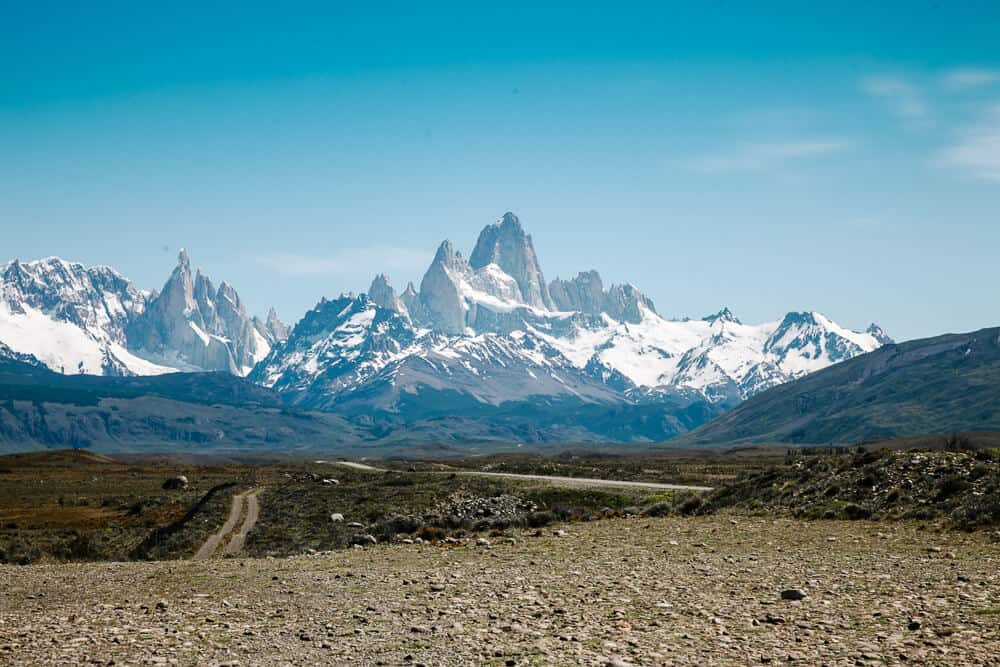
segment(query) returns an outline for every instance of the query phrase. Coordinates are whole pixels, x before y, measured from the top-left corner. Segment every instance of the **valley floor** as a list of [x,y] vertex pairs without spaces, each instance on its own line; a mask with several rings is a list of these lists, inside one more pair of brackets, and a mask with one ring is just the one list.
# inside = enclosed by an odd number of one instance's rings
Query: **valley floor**
[[[694,518],[616,519],[517,533],[513,542],[497,537],[490,546],[470,540],[458,545],[386,545],[290,558],[0,566],[0,664],[304,664],[526,665],[530,664],[657,665],[832,664],[1000,665],[1000,549],[991,533],[938,532],[926,524],[812,521],[720,515]],[[800,602],[781,599],[783,589],[800,589],[807,595]]]

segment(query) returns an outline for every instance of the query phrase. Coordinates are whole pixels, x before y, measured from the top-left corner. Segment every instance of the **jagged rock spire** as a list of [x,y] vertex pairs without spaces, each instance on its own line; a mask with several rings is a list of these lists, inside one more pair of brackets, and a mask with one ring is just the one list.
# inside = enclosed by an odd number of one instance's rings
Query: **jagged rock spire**
[[473,270],[477,270],[489,264],[495,264],[516,280],[524,303],[538,308],[552,309],[552,302],[533,245],[531,237],[525,233],[517,216],[508,211],[495,223],[486,227],[482,230],[469,260],[469,264]]
[[379,307],[394,311],[401,314],[405,314],[408,311],[406,306],[397,295],[386,274],[380,272],[373,280],[369,289],[368,294],[369,299]]
[[729,323],[740,324],[742,323],[728,307],[724,307],[715,314],[702,318],[706,321],[712,323],[720,322]]

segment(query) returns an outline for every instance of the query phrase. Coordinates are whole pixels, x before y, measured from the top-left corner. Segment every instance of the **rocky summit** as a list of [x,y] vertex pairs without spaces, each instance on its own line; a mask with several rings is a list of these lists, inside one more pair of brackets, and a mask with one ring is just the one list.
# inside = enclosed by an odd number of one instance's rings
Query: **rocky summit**
[[284,330],[284,326],[276,322],[276,316],[270,318],[270,328],[249,317],[235,289],[224,281],[216,290],[210,278],[197,271],[193,276],[187,253],[181,250],[176,267],[160,293],[151,298],[143,314],[131,323],[128,333],[129,343],[146,356],[162,360],[168,366],[208,370],[222,370],[244,376],[268,353],[277,333]]
[[265,319],[249,315],[236,289],[225,281],[218,285],[192,265],[185,250],[160,291],[141,291],[114,270],[51,259],[22,263],[16,260],[0,268],[0,341],[10,353],[39,361],[57,372],[108,375],[148,375],[179,371],[226,371],[275,390],[290,405],[390,421],[394,430],[420,420],[469,419],[480,423],[470,430],[456,425],[431,437],[499,437],[511,441],[664,440],[686,432],[755,394],[880,347],[892,341],[876,324],[864,332],[850,331],[818,312],[791,312],[771,322],[747,325],[726,307],[703,319],[669,320],[658,313],[652,299],[630,283],[606,284],[596,269],[583,270],[575,278],[546,281],[534,242],[517,216],[509,212],[483,228],[467,258],[447,239],[440,244],[419,284],[397,292],[387,274],[377,272],[366,294],[322,300],[290,329],[271,310]]
[[13,352],[28,356],[61,373],[101,375],[152,375],[178,371],[203,371],[222,370],[243,376],[269,352],[271,345],[287,336],[287,328],[272,310],[265,320],[249,317],[236,290],[225,281],[216,288],[210,279],[197,270],[193,275],[187,253],[181,250],[178,263],[160,292],[137,289],[129,280],[110,267],[88,267],[54,257],[25,263],[15,259],[0,268],[0,341]]
[[[670,320],[658,315],[652,300],[630,283],[606,286],[597,270],[586,270],[570,281],[557,278],[547,284],[532,240],[515,214],[508,213],[483,229],[468,259],[449,241],[441,242],[418,288],[411,284],[399,295],[384,272],[376,276],[367,295],[321,301],[255,369],[250,379],[280,391],[293,405],[380,414],[401,420],[462,416],[520,421],[536,427],[573,414],[577,426],[588,419],[583,415],[615,405],[643,415],[644,426],[614,437],[630,440],[665,439],[681,433],[756,393],[874,349],[891,340],[875,326],[865,333],[847,330],[818,312],[791,312],[775,322],[746,325],[727,308],[699,320]],[[588,428],[564,431],[563,439],[592,439],[596,434]],[[651,422],[643,406],[665,413]],[[606,427],[599,427],[596,437],[610,437]],[[531,440],[538,436],[526,430],[521,437]]]

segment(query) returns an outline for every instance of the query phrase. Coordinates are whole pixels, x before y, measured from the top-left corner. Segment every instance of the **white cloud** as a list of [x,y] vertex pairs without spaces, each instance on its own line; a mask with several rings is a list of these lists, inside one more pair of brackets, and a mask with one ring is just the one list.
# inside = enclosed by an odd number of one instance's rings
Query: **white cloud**
[[991,69],[963,68],[949,71],[942,78],[942,82],[945,87],[954,90],[963,90],[985,86],[995,83],[1000,82],[1000,70]]
[[957,142],[942,152],[939,156],[938,163],[947,166],[957,167],[976,179],[1000,183],[1000,102],[991,108],[983,121],[960,132],[960,137]]
[[367,247],[343,248],[329,254],[319,255],[286,254],[282,253],[253,258],[257,263],[277,273],[292,276],[343,276],[362,273],[374,274],[385,271],[390,274],[394,271],[405,272],[414,271],[429,265],[433,254],[425,249],[421,250],[387,245],[376,245]]
[[840,138],[812,138],[796,141],[769,143],[756,143],[740,145],[726,151],[683,159],[677,162],[683,167],[689,170],[704,173],[715,173],[749,171],[758,171],[776,168],[789,162],[827,156],[851,148],[851,142]]
[[862,89],[868,94],[883,101],[888,105],[892,112],[904,120],[909,126],[923,126],[930,120],[929,110],[919,89],[904,79],[892,76],[875,76],[866,78],[862,82]]

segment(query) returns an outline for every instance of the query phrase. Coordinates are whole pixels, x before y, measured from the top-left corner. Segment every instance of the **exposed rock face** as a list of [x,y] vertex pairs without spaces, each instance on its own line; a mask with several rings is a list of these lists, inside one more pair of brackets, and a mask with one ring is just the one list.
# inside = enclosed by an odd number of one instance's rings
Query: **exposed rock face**
[[596,270],[581,273],[575,278],[569,281],[557,279],[550,284],[549,291],[555,308],[561,311],[576,311],[594,315],[605,313],[618,321],[636,323],[642,321],[642,308],[655,314],[655,308],[652,301],[631,284],[613,285],[605,292],[601,278]]
[[[516,404],[538,425],[553,415],[553,406],[573,405],[577,421],[599,413],[595,405],[627,405],[637,411],[662,409],[660,426],[629,431],[627,437],[656,437],[681,431],[758,392],[844,358],[877,348],[879,343],[872,334],[850,332],[817,313],[790,314],[782,327],[776,322],[745,326],[728,308],[701,320],[670,321],[657,316],[653,302],[630,283],[605,287],[599,274],[592,270],[541,289],[541,270],[531,242],[515,216],[508,214],[481,232],[469,262],[447,240],[441,244],[417,291],[412,284],[398,297],[384,274],[375,277],[367,298],[322,302],[252,376],[255,380],[280,391],[295,405],[370,415],[388,414],[397,419],[494,415],[492,411]],[[600,427],[609,435],[623,419],[610,419]]]
[[397,313],[408,316],[408,311],[406,306],[403,302],[397,295],[386,274],[382,273],[375,277],[368,291],[368,297],[378,306]]
[[45,368],[45,365],[32,355],[16,352],[6,345],[0,342],[0,362],[15,362],[27,365],[36,368]]
[[604,310],[606,295],[604,291],[602,279],[596,269],[581,273],[574,279],[568,280],[555,279],[549,286],[550,295],[555,308],[561,311],[578,311],[595,315],[599,314]]
[[551,309],[552,303],[533,245],[531,237],[525,233],[516,215],[507,211],[499,221],[486,227],[481,233],[469,261],[471,268],[477,271],[490,264],[495,264],[505,273],[515,279],[519,289],[521,301],[536,308]]
[[272,342],[280,342],[286,340],[290,332],[289,326],[279,319],[273,306],[268,312],[265,323],[265,330],[270,334]]
[[883,345],[886,345],[895,343],[894,339],[889,336],[881,327],[874,323],[871,323],[865,332],[870,335]]
[[420,299],[428,315],[439,329],[445,333],[462,333],[465,329],[465,315],[467,308],[462,291],[462,282],[467,280],[471,273],[471,269],[460,253],[456,253],[451,242],[446,240],[439,247],[436,254],[421,283]]
[[420,296],[412,282],[409,282],[405,290],[401,293],[399,297],[413,322],[420,326],[430,326],[432,318],[430,314],[421,300]]
[[792,312],[787,314],[774,332],[764,344],[764,352],[783,359],[795,357],[800,359],[807,365],[809,360],[824,360],[822,366],[811,368],[804,368],[795,377],[803,375],[810,370],[818,370],[822,367],[848,359],[870,350],[863,341],[870,339],[870,335],[858,335],[843,329],[821,314],[813,312]]
[[251,318],[254,327],[267,341],[272,346],[283,341],[288,337],[290,330],[288,326],[278,318],[275,308],[271,307],[265,320],[261,320],[259,317],[255,316]]
[[621,322],[640,323],[643,318],[643,310],[655,313],[655,307],[652,301],[631,284],[612,285],[606,296],[605,301],[604,311],[614,319]]
[[225,282],[216,290],[209,278],[199,271],[192,277],[188,254],[181,250],[176,267],[160,293],[151,299],[144,313],[131,324],[128,331],[129,341],[140,353],[169,365],[192,370],[222,370],[243,376],[271,350],[268,336],[257,327],[249,317],[235,290]]
[[[68,269],[57,259],[41,278],[17,263],[1,267],[0,338],[16,354],[34,353],[26,344],[41,335],[21,336],[32,317],[52,326],[39,350],[50,352],[67,327],[81,336],[80,353],[38,358],[51,368],[62,369],[69,360],[76,372],[149,373],[173,370],[226,370],[277,390],[289,404],[411,424],[423,419],[470,419],[437,427],[467,434],[489,432],[520,441],[549,438],[664,439],[693,427],[750,395],[883,345],[888,337],[875,326],[863,333],[847,330],[818,313],[791,313],[782,320],[746,326],[727,309],[700,320],[669,321],[657,315],[652,301],[631,284],[605,285],[595,270],[546,285],[531,239],[512,213],[481,231],[469,262],[447,241],[441,244],[417,291],[412,283],[399,295],[384,274],[376,275],[366,295],[324,300],[298,322],[291,333],[272,310],[265,321],[249,317],[235,289],[223,282],[217,289],[206,275],[193,271],[184,252],[161,293],[143,294],[108,270]],[[66,271],[73,275],[72,289],[64,289]]]
[[721,311],[702,319],[705,321],[713,324],[718,323],[724,323],[743,324],[728,307],[724,307]]

